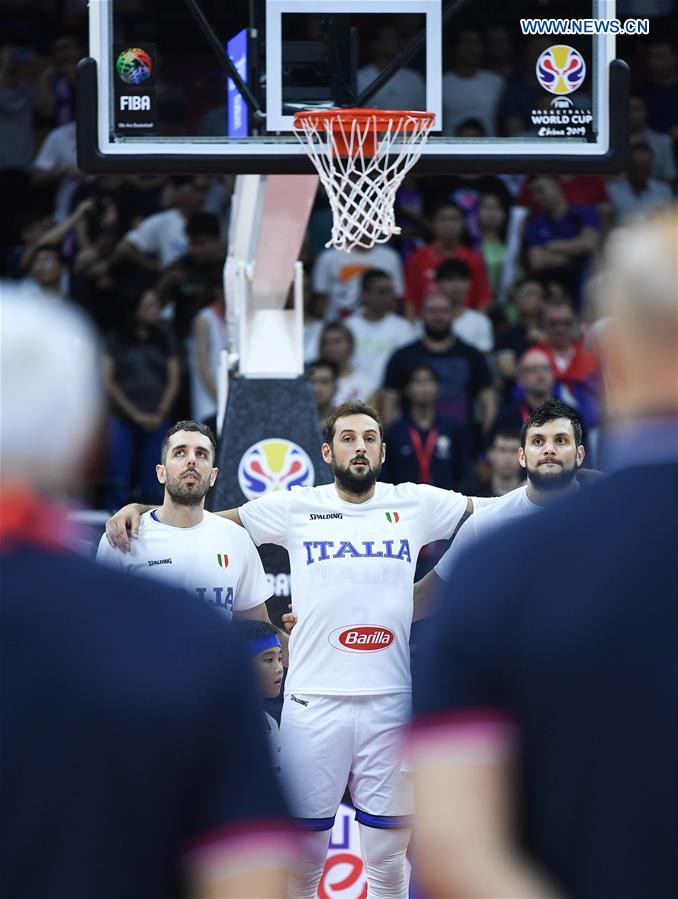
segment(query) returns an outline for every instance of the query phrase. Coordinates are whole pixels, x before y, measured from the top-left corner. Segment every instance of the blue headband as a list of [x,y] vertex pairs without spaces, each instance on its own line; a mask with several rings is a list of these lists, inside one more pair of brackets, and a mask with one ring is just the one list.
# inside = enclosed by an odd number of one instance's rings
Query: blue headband
[[276,647],[281,649],[281,644],[277,635],[273,634],[254,639],[248,641],[248,648],[250,656],[254,656],[268,649]]

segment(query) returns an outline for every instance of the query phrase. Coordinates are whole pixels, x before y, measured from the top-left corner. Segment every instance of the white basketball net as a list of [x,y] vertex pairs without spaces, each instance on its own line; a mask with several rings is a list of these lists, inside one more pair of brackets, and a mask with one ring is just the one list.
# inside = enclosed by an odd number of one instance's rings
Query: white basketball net
[[373,115],[347,120],[333,120],[302,114],[295,119],[295,134],[306,147],[328,196],[333,216],[331,238],[325,246],[348,251],[358,246],[368,249],[400,233],[400,228],[396,226],[394,207],[396,193],[406,175],[419,158],[423,146],[433,125],[434,116],[394,113],[392,119],[387,112],[377,110]]

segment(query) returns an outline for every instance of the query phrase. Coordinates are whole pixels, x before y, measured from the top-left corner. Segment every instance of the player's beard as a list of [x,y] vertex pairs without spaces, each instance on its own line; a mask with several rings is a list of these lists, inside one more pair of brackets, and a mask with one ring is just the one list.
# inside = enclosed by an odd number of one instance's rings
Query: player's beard
[[[200,504],[210,488],[209,479],[193,481],[183,481],[180,476],[176,478],[172,478],[168,476],[166,481],[165,488],[175,505],[188,506],[195,506]],[[186,473],[182,471],[182,475]]]
[[361,473],[351,470],[350,465],[346,467],[341,467],[332,455],[331,469],[336,480],[345,492],[358,496],[362,496],[371,490],[375,483],[381,470],[381,462],[378,462],[376,467],[372,468],[368,460],[366,469]]
[[562,466],[558,472],[551,469],[545,470],[543,463],[532,468],[527,467],[527,472],[529,479],[536,489],[543,492],[556,492],[564,490],[572,485],[576,477],[577,470],[576,461],[569,468],[559,461],[554,460],[554,464]]

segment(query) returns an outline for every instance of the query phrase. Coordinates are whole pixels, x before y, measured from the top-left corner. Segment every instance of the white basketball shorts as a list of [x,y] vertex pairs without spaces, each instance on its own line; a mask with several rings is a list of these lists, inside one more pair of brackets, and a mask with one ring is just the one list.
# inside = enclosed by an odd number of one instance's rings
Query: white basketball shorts
[[403,771],[403,729],[411,714],[411,693],[351,697],[301,694],[286,694],[282,713],[280,733],[281,749],[281,777],[295,816],[304,820],[304,827],[320,830],[331,828],[347,784],[359,821],[370,826],[387,828],[408,826],[407,817],[413,814],[413,800],[410,780]]

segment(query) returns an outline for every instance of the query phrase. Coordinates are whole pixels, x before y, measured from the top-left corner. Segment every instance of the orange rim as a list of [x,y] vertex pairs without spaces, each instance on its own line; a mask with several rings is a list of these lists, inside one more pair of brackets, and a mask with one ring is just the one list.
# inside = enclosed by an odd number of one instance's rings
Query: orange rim
[[[396,125],[400,131],[408,133],[421,128],[431,127],[436,116],[429,112],[402,110],[390,110],[355,108],[335,108],[326,110],[302,110],[294,115],[294,128],[303,128],[306,124],[318,128],[329,124],[334,136],[334,150],[337,155],[344,156],[356,155],[359,151],[366,156],[373,156],[376,152],[379,135],[385,133]],[[347,144],[346,136],[355,121],[364,126],[369,120],[374,124],[371,133],[366,133],[359,147],[352,147]]]

